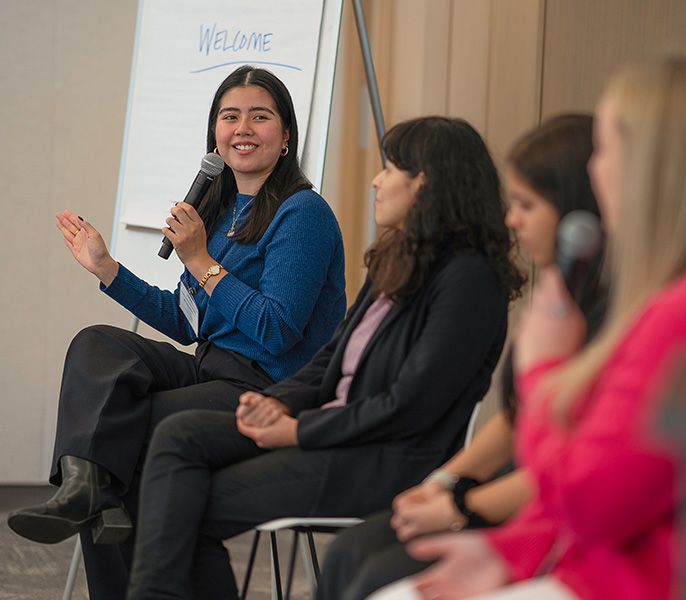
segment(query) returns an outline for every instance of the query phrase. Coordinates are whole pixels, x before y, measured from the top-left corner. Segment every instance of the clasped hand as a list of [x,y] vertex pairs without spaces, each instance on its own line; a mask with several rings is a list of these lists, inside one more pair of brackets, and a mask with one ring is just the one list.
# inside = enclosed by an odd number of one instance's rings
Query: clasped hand
[[[507,583],[508,573],[504,562],[491,548],[480,533],[462,532],[426,537],[412,541],[407,548],[410,555],[424,561],[438,560],[439,562],[416,576],[413,581],[416,591],[423,600],[456,600],[493,589]],[[456,524],[462,528],[466,523],[466,519],[455,505],[453,494],[438,482],[431,481],[420,484],[398,495],[393,501],[393,515],[391,523],[400,542],[429,533],[445,530]]]
[[437,482],[424,482],[396,496],[393,502],[393,515],[391,519],[391,525],[394,529],[398,540],[404,542],[423,534],[442,531],[455,527],[462,528],[467,521],[455,504],[453,494]]
[[239,397],[239,406],[236,411],[236,421],[239,432],[254,441],[259,448],[273,448],[291,446],[297,446],[297,420],[289,415],[288,407],[283,403],[275,398],[266,396],[257,392],[246,392]]

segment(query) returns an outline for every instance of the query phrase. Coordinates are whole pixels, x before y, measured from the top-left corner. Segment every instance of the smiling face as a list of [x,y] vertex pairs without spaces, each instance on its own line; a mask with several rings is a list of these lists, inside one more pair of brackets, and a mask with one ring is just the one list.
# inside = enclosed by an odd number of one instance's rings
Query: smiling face
[[233,170],[239,193],[255,195],[276,165],[282,152],[287,145],[289,134],[284,128],[272,96],[263,88],[256,86],[234,87],[223,95],[219,104],[215,129],[217,149],[224,161]]
[[375,221],[378,226],[403,230],[406,216],[415,202],[417,193],[426,179],[423,173],[419,173],[415,177],[411,177],[408,172],[398,168],[387,159],[384,169],[377,174],[371,182],[376,191],[375,202]]
[[510,166],[505,170],[505,183],[509,199],[509,206],[506,217],[506,225],[516,234],[520,250],[538,267],[550,266],[555,261],[556,239],[557,229],[560,218],[558,210],[553,204],[538,193]]

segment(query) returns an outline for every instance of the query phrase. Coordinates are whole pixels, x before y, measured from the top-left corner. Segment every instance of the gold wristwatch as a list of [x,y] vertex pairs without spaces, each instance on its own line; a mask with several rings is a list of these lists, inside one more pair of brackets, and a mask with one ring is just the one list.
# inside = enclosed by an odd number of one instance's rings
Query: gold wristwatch
[[199,286],[202,288],[210,277],[218,275],[221,271],[223,267],[219,264],[215,264],[209,267],[206,273],[199,282]]

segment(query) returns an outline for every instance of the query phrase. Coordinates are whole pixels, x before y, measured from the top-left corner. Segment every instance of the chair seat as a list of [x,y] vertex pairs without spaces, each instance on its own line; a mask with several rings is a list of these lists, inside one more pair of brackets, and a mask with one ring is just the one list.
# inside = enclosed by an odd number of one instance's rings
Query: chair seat
[[362,522],[364,519],[357,518],[297,517],[277,519],[263,523],[255,527],[256,530],[263,531],[276,531],[300,527],[306,527],[315,529],[322,528],[344,528],[351,527]]
[[[279,563],[279,555],[277,545],[277,533],[285,529],[293,531],[294,536],[289,565],[285,598],[289,599],[293,577],[297,547],[299,546],[310,585],[310,589],[313,597],[315,596],[319,578],[319,566],[313,533],[334,533],[343,528],[348,528],[363,522],[363,519],[352,517],[291,517],[277,519],[260,524],[254,528],[254,536],[240,597],[242,600],[246,598],[257,549],[262,531],[269,533],[272,564],[272,598],[279,600],[284,598],[281,585],[281,569]],[[304,539],[298,536],[303,533],[308,541],[304,543]]]

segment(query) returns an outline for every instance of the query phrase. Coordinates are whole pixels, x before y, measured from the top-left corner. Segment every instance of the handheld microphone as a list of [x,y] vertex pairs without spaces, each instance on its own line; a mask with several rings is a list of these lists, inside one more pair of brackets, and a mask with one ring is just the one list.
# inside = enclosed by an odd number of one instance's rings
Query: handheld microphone
[[588,265],[598,253],[602,245],[602,234],[599,219],[595,214],[582,210],[575,210],[564,216],[558,227],[556,262],[571,296],[576,299],[582,290],[586,278]]
[[[200,169],[183,201],[195,207],[206,192],[208,187],[215,177],[221,173],[224,167],[224,160],[217,154],[210,152],[203,157]],[[158,255],[165,260],[168,259],[173,249],[172,242],[166,237],[164,237]]]

